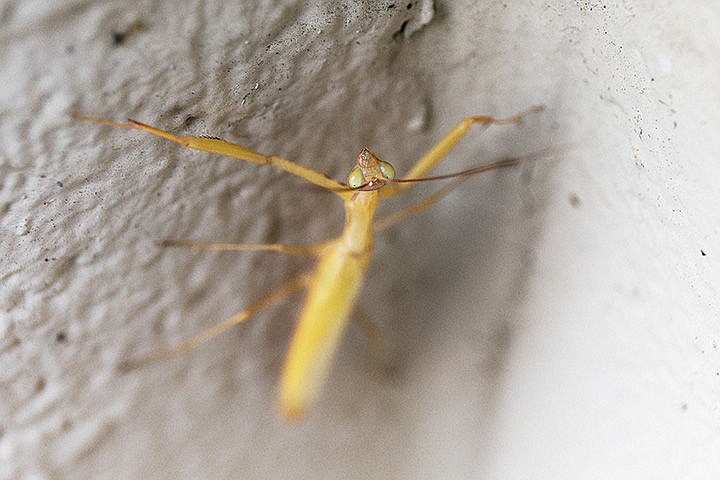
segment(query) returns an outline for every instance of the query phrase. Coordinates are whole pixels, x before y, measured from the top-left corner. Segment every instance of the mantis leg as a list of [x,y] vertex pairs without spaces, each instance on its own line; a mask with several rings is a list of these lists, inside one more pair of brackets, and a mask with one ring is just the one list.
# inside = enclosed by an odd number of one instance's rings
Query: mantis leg
[[124,361],[119,365],[120,369],[126,371],[159,360],[167,358],[194,348],[208,341],[234,326],[244,322],[252,316],[272,303],[306,286],[310,276],[306,273],[296,277],[292,280],[267,295],[246,309],[194,336],[173,346],[156,350],[138,358]]
[[542,157],[561,150],[562,146],[551,147],[527,155],[503,159],[469,169],[458,173],[458,177],[430,196],[423,199],[407,207],[379,218],[373,224],[374,230],[378,232],[388,228],[410,217],[427,209],[439,201],[475,174],[484,172],[490,170],[514,166],[529,160],[538,159]]
[[167,240],[160,243],[162,247],[182,247],[201,250],[218,251],[272,251],[284,253],[297,256],[320,256],[326,248],[332,244],[335,240],[305,246],[299,245],[273,244],[252,244],[230,243],[211,243],[191,241],[175,241]]
[[[441,161],[447,154],[465,135],[472,125],[479,124],[486,126],[495,125],[502,125],[518,123],[526,116],[543,110],[545,106],[537,105],[515,115],[504,118],[496,118],[488,116],[477,116],[465,118],[454,127],[419,159],[404,178],[408,179],[421,178]],[[388,186],[382,189],[379,193],[381,198],[385,198],[393,196],[410,187],[411,183],[405,183]]]
[[189,136],[181,137],[166,131],[129,119],[127,123],[120,123],[96,117],[75,115],[71,116],[76,120],[93,122],[120,128],[141,130],[177,143],[183,147],[222,155],[258,164],[267,164],[297,176],[339,195],[344,198],[348,195],[347,188],[342,184],[329,178],[321,173],[277,156],[263,154],[221,139]]
[[[405,208],[382,217],[375,221],[374,226],[375,231],[381,231],[390,227],[410,217],[427,209],[439,201],[471,177],[473,175],[470,174],[459,177],[442,188],[432,195],[419,201]],[[472,169],[472,174],[484,172],[488,170],[513,166],[518,164],[521,160],[519,157],[512,159],[507,159],[498,161]]]
[[425,210],[446,196],[456,188],[467,180],[470,176],[463,176],[446,185],[434,194],[400,210],[384,216],[377,219],[374,224],[374,230],[377,232],[384,230],[412,216]]

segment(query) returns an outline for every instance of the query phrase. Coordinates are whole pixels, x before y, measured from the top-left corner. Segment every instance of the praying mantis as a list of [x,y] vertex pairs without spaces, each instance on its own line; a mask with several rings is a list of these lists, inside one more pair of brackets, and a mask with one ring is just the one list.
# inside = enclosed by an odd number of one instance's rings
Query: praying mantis
[[[235,325],[242,323],[265,307],[298,290],[306,289],[307,293],[291,339],[279,382],[278,402],[282,415],[290,421],[302,419],[317,400],[330,369],[330,365],[361,289],[374,248],[373,234],[431,206],[470,176],[485,171],[517,165],[519,158],[505,159],[452,174],[429,177],[425,177],[466,134],[473,125],[504,125],[518,123],[526,116],[544,110],[541,104],[509,117],[474,116],[463,119],[425,153],[414,165],[403,179],[396,178],[395,168],[366,148],[361,150],[345,184],[335,181],[314,170],[278,156],[260,153],[239,145],[216,138],[180,136],[134,120],[121,123],[95,117],[72,115],[75,120],[87,121],[109,126],[143,131],[177,143],[182,147],[208,152],[258,164],[268,165],[299,177],[340,197],[345,206],[345,224],[340,236],[321,243],[306,245],[208,243],[192,241],[163,241],[162,245],[206,250],[273,251],[294,255],[315,257],[317,261],[315,268],[294,278],[244,310],[191,338],[171,347],[158,350],[136,360],[122,363],[127,368],[169,356],[196,347]],[[454,178],[453,181],[430,197],[377,221],[374,216],[379,200],[397,195],[416,182]]]

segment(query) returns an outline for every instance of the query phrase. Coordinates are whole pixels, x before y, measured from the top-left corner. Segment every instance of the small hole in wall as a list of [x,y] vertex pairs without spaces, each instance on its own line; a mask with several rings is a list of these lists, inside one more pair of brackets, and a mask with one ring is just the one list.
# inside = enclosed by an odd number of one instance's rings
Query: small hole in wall
[[185,120],[184,122],[184,126],[185,128],[189,128],[191,126],[196,122],[197,118],[196,116],[192,115],[188,115]]
[[117,30],[115,29],[111,30],[111,42],[113,46],[119,46],[123,44],[126,40],[130,34],[134,33],[143,29],[144,27],[142,20],[137,20],[131,24],[123,30]]
[[399,37],[403,35],[406,28],[409,22],[408,20],[405,20],[401,25],[399,30],[395,32],[392,36],[393,40],[397,40]]
[[111,37],[112,43],[114,46],[118,46],[122,44],[125,40],[126,34],[125,32],[120,32],[112,29],[111,33]]

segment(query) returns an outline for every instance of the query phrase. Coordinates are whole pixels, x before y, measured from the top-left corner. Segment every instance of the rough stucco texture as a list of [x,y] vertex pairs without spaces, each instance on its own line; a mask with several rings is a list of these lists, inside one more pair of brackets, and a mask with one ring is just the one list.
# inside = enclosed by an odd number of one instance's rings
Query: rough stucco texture
[[[0,20],[0,477],[41,479],[298,478],[619,478],[638,479],[717,478],[720,474],[720,301],[720,216],[717,209],[720,148],[720,8],[711,2],[287,2],[147,2],[1,2]],[[275,413],[275,384],[301,297],[296,295],[195,351],[123,375],[116,368],[121,360],[188,337],[236,312],[309,266],[308,260],[269,253],[218,253],[159,248],[159,239],[309,244],[340,232],[343,207],[331,196],[277,171],[179,148],[141,133],[70,121],[69,112],[145,121],[182,134],[217,136],[292,159],[342,180],[359,148],[367,145],[402,172],[459,119],[474,114],[506,115],[543,103],[547,109],[520,125],[473,130],[437,171],[452,172],[496,158],[549,150],[550,154],[517,167],[475,177],[430,210],[378,235],[375,259],[356,315],[373,321],[384,337],[378,352],[357,327],[349,330],[323,397],[306,423],[288,426]],[[384,209],[389,213],[440,187],[424,184]]]

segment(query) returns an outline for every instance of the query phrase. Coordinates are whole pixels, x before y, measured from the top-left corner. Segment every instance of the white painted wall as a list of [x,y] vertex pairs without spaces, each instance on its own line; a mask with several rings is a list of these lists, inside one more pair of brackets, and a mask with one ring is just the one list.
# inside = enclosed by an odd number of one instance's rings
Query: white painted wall
[[[711,2],[337,2],[228,7],[225,2],[144,2],[4,2],[0,8],[0,326],[0,478],[345,478],[638,479],[717,478],[720,473],[719,235],[720,121],[720,8]],[[358,328],[351,328],[322,401],[305,424],[287,426],[275,414],[274,386],[300,298],[295,297],[192,353],[121,376],[115,368],[121,359],[185,338],[234,313],[307,266],[307,261],[270,254],[203,253],[160,249],[155,242],[164,239],[306,243],[338,233],[342,211],[335,199],[279,172],[179,149],[142,134],[69,121],[69,111],[149,122],[183,134],[214,135],[293,159],[342,180],[359,148],[367,145],[402,171],[460,118],[474,114],[509,115],[539,102],[548,109],[522,125],[473,132],[440,169],[449,173],[495,157],[557,148],[549,158],[473,179],[436,207],[380,236],[359,314],[375,320],[393,348],[386,359],[373,356]],[[127,33],[121,42],[113,42],[113,31]],[[417,196],[439,187],[421,185]],[[412,201],[394,202],[388,212]]]

